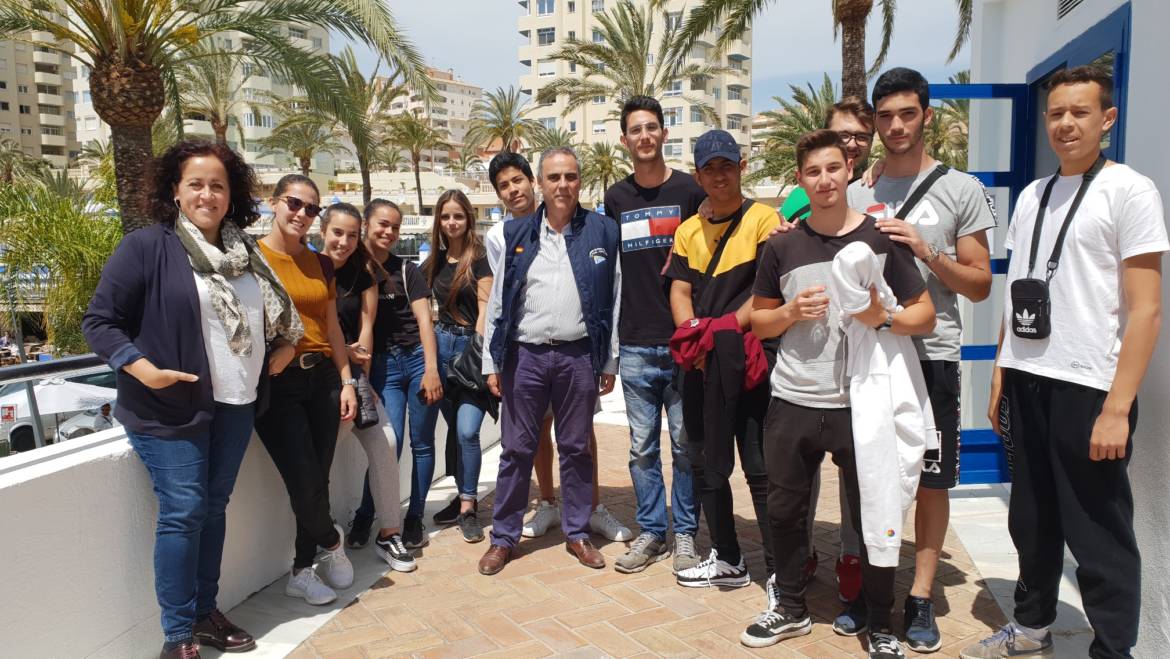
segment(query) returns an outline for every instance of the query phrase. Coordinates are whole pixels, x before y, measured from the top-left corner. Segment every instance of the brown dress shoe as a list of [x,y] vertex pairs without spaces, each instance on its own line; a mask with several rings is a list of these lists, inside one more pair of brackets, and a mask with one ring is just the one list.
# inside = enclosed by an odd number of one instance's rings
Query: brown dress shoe
[[587,539],[572,541],[567,541],[566,546],[567,552],[575,556],[581,564],[591,568],[600,569],[605,567],[605,559],[599,550]]
[[200,645],[195,639],[191,639],[169,650],[164,649],[160,652],[159,659],[202,659],[199,651]]
[[484,575],[493,575],[499,573],[511,559],[511,548],[492,544],[480,560],[478,564],[478,571]]
[[229,621],[223,613],[217,609],[213,609],[210,615],[202,621],[196,623],[193,630],[195,637],[201,644],[216,648],[222,652],[244,652],[256,648],[256,643],[252,635]]

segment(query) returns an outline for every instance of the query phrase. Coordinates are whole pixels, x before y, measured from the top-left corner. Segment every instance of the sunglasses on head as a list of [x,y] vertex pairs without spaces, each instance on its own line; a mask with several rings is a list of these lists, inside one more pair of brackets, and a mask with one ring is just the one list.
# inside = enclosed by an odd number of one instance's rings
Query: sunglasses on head
[[303,208],[307,217],[314,218],[318,216],[322,209],[319,205],[313,204],[308,204],[302,200],[294,196],[286,196],[281,198],[293,213],[299,212]]

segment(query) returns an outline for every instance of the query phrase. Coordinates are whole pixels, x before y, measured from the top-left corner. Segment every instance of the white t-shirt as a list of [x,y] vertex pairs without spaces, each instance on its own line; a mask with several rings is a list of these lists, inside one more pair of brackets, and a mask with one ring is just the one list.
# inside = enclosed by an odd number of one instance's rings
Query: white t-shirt
[[[1032,182],[1019,196],[1005,240],[1005,247],[1012,251],[1004,294],[1004,338],[997,365],[1106,391],[1112,386],[1125,327],[1125,306],[1121,268],[1123,260],[1137,255],[1170,251],[1160,195],[1151,180],[1121,163],[1105,167],[1090,185],[1068,230],[1057,270],[1050,284],[1052,328],[1049,338],[1039,340],[1018,338],[1011,330],[1012,306],[1009,283],[1027,277],[1033,230],[1041,196],[1050,177]],[[1044,278],[1048,258],[1083,176],[1061,176],[1054,186],[1044,220],[1033,277]]]
[[229,348],[225,329],[212,305],[208,287],[201,277],[194,276],[198,293],[203,336],[212,380],[213,397],[216,402],[237,405],[242,405],[254,402],[257,396],[257,384],[264,362],[265,351],[262,297],[258,283],[250,272],[239,277],[227,280],[234,290],[246,312],[252,340],[252,351],[250,357],[234,356]]

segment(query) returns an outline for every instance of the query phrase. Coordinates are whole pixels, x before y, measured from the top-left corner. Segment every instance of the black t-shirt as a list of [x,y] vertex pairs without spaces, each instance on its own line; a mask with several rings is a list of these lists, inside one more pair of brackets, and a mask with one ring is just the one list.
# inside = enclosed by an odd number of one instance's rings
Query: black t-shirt
[[675,329],[669,303],[670,280],[661,275],[673,246],[675,232],[681,222],[695,214],[706,194],[690,175],[678,170],[674,170],[665,183],[655,188],[643,188],[636,183],[632,174],[609,188],[604,196],[604,207],[607,215],[619,222],[621,232],[622,304],[618,330],[620,343],[636,345],[662,345],[668,343]]
[[466,327],[473,328],[478,320],[478,283],[482,278],[491,276],[491,269],[485,256],[473,261],[471,267],[471,283],[464,284],[451,300],[451,284],[458,264],[449,262],[444,258],[439,270],[434,277],[432,291],[439,307],[438,322]]
[[356,258],[350,258],[343,266],[335,271],[336,293],[336,302],[339,321],[346,343],[350,344],[356,342],[360,334],[361,322],[362,294],[375,283],[373,278],[364,267],[358,267]]
[[[388,275],[387,279],[381,283],[379,290],[379,299],[374,328],[374,343],[375,351],[382,351],[394,346],[411,347],[420,343],[420,334],[418,325],[411,308],[411,302],[430,296],[430,291],[418,267],[412,262],[404,262],[402,258],[396,255],[391,256],[382,264]],[[405,271],[405,282],[403,277]]]

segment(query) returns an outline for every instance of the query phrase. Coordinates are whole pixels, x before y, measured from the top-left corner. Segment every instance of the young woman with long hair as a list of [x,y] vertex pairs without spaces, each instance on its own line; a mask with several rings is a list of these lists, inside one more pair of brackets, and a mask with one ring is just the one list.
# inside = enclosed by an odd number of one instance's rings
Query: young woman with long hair
[[[294,174],[281,177],[269,202],[274,212],[271,231],[257,243],[296,306],[304,326],[304,334],[292,353],[273,357],[268,367],[272,377],[271,403],[266,413],[256,419],[256,429],[284,481],[296,521],[295,553],[285,595],[303,598],[311,604],[322,605],[336,600],[336,590],[352,586],[353,568],[345,554],[342,530],[333,521],[330,510],[329,477],[341,420],[350,420],[355,412],[356,395],[345,342],[338,319],[334,268],[330,260],[307,249],[304,239],[320,210],[318,189],[310,178]],[[320,563],[324,583],[313,566],[319,548],[326,549]]]

